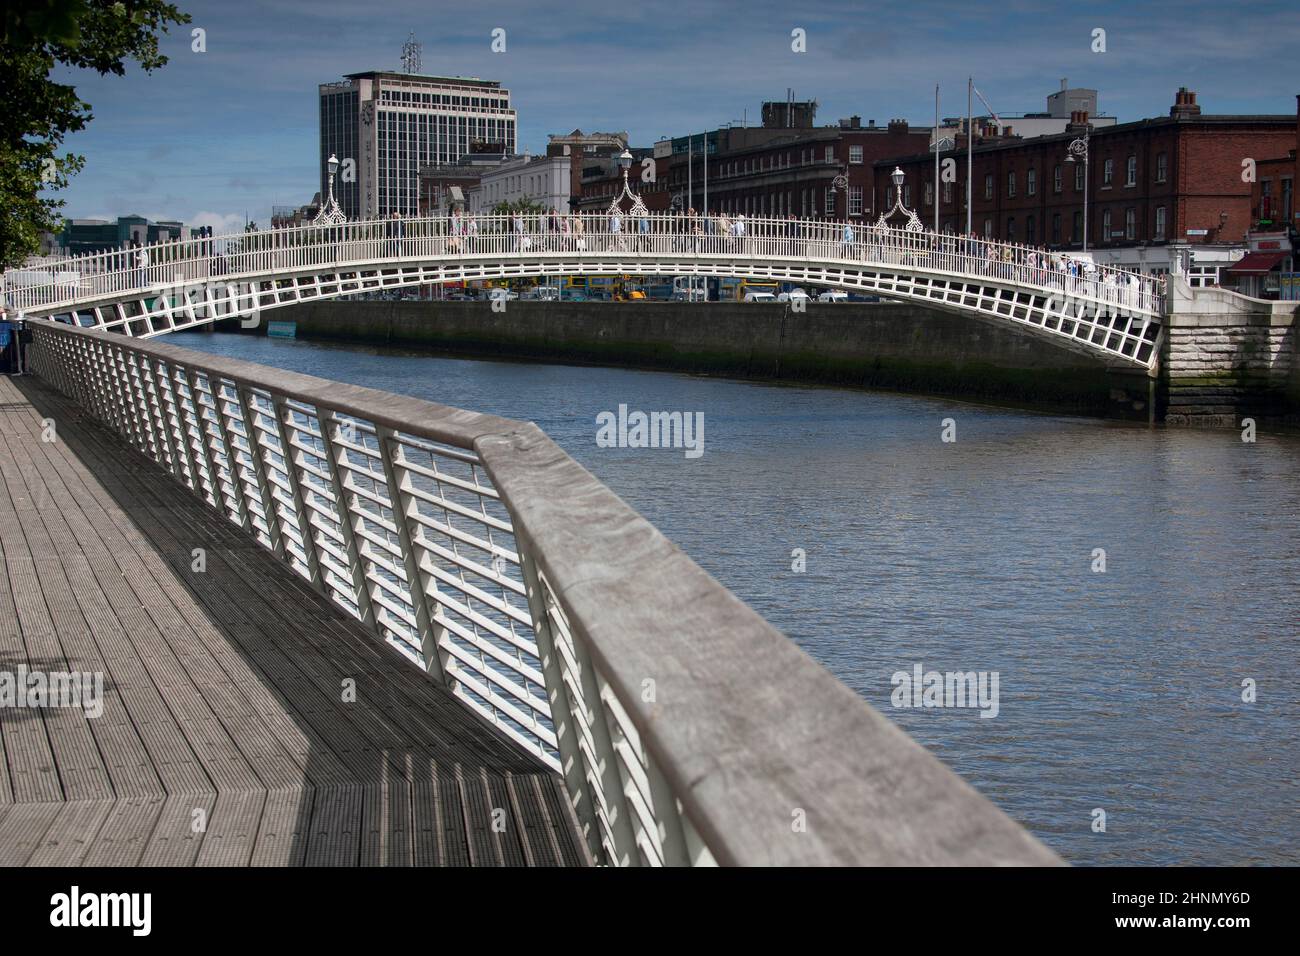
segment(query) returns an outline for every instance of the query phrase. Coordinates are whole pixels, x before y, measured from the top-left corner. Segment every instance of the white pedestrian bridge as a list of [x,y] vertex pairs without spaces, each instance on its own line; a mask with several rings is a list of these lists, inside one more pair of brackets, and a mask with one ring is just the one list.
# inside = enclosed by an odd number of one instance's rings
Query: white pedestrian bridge
[[1163,279],[1099,266],[1076,257],[1025,246],[887,226],[800,219],[736,219],[720,229],[697,218],[674,214],[604,215],[392,219],[289,228],[152,244],[136,249],[51,260],[5,275],[5,303],[27,315],[144,338],[302,302],[391,289],[461,281],[605,275],[729,276],[831,287],[926,305],[980,319],[1004,322],[1119,366],[1151,370],[1157,362],[1165,300]]

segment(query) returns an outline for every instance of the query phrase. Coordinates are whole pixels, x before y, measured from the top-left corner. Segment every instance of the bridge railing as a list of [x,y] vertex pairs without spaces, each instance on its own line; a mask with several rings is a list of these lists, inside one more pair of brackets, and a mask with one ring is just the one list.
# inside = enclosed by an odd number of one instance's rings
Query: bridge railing
[[217,509],[321,592],[447,686],[482,718],[561,773],[589,846],[597,859],[608,864],[1036,864],[1059,862],[1054,855],[719,584],[534,426],[143,340],[36,320],[29,352],[29,367],[132,445],[209,506]]
[[827,220],[709,217],[654,213],[645,215],[481,216],[376,220],[329,226],[305,226],[200,239],[172,240],[142,247],[74,257],[39,268],[15,270],[6,276],[6,299],[11,307],[38,311],[138,290],[161,289],[183,283],[260,279],[329,267],[482,259],[571,260],[614,254],[633,268],[636,261],[720,259],[834,262],[852,268],[875,266],[933,271],[1002,281],[1154,315],[1163,311],[1163,282],[1158,278],[1085,262],[1079,257],[1012,243]]

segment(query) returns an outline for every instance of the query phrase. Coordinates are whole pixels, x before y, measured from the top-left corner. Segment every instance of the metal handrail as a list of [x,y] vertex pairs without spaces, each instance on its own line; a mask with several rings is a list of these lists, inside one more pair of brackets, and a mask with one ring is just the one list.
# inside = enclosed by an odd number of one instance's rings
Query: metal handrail
[[500,215],[370,220],[331,226],[300,226],[198,239],[175,239],[130,249],[69,257],[43,269],[9,271],[4,292],[9,307],[44,314],[81,307],[124,292],[206,281],[230,281],[323,267],[507,257],[525,261],[581,261],[585,253],[618,253],[629,264],[667,257],[688,261],[723,258],[769,261],[795,260],[852,267],[897,267],[1011,283],[1047,295],[1062,295],[1149,316],[1163,315],[1164,285],[1160,278],[1090,263],[1085,271],[1071,275],[1068,266],[1080,257],[1026,245],[944,233],[913,232],[865,223],[805,219],[651,213],[646,216],[587,214]]
[[594,857],[608,864],[1054,864],[1057,857],[730,593],[547,437],[538,426],[139,339],[41,322],[33,323],[28,365],[369,627],[423,667],[484,719],[561,773]]

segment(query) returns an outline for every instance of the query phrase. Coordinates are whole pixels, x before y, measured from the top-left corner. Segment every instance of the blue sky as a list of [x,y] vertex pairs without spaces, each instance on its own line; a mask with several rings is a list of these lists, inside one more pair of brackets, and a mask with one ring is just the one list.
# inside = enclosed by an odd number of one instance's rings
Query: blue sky
[[[943,0],[880,4],[839,0],[622,2],[580,0],[443,4],[426,0],[268,0],[176,0],[194,21],[163,39],[172,62],[150,77],[133,68],[125,78],[69,73],[96,118],[67,145],[87,157],[87,167],[62,194],[71,217],[109,217],[131,213],[228,228],[248,215],[265,225],[272,204],[301,204],[311,198],[316,182],[317,85],[355,71],[398,68],[401,46],[412,30],[423,45],[422,72],[498,79],[510,89],[519,116],[520,148],[539,152],[552,132],[629,129],[634,146],[747,118],[756,124],[762,99],[784,99],[787,88],[820,102],[819,123],[854,114],[883,123],[898,116],[927,126],[933,119],[933,87],[941,84],[944,115],[963,113],[968,73],[1000,114],[1040,110],[1061,79],[1100,90],[1100,109],[1124,121],[1166,114],[1180,84],[1195,89],[1206,113],[1294,113],[1300,78],[1293,65],[1300,11],[1284,3],[1256,3],[1240,14],[1224,3],[1193,0],[1074,4],[1009,0],[986,6]],[[791,30],[806,30],[807,53],[791,52]],[[190,29],[205,29],[207,52],[192,52]],[[490,52],[491,33],[506,29],[506,52]],[[1106,53],[1091,51],[1095,28],[1106,30]]]

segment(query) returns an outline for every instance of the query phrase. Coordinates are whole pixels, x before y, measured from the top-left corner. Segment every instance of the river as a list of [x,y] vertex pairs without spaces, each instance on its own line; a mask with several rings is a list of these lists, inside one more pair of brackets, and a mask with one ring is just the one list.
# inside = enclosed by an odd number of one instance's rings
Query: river
[[[534,422],[724,584],[1071,863],[1084,864],[1279,864],[1300,862],[1300,694],[1300,438],[1264,434],[1245,444],[1237,431],[1166,430],[882,392],[770,385],[688,375],[603,368],[440,358],[402,350],[222,334],[186,333],[167,337],[173,344]],[[596,418],[622,405],[631,410],[703,413],[703,454],[689,458],[682,449],[598,448]],[[894,707],[894,674],[922,671],[997,673],[997,709]]]

